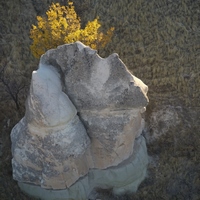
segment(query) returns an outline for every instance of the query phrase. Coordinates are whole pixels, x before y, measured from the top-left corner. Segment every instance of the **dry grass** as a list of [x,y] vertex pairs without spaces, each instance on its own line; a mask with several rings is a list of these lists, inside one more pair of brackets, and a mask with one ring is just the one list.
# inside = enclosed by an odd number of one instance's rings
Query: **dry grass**
[[[82,20],[83,24],[89,20],[93,20],[98,14],[105,30],[112,26],[115,26],[115,33],[112,41],[100,54],[105,57],[114,52],[118,53],[120,57],[131,71],[138,77],[142,79],[149,87],[149,93],[150,103],[147,109],[146,118],[148,124],[152,112],[161,108],[165,105],[170,105],[182,109],[178,111],[181,124],[168,130],[167,134],[163,135],[152,143],[148,143],[148,152],[150,156],[150,160],[147,179],[141,184],[138,193],[121,197],[116,197],[112,195],[111,191],[105,191],[100,193],[101,199],[132,199],[136,200],[143,199],[197,200],[200,199],[200,165],[200,141],[199,137],[200,111],[200,45],[200,28],[199,13],[200,7],[199,0],[180,0],[174,1],[164,0],[160,1],[154,0],[121,0],[117,1],[105,0],[100,1],[94,0],[74,0],[75,7]],[[31,26],[36,20],[35,15],[42,15],[53,0],[36,1],[22,0],[19,1],[9,0],[0,2],[1,17],[0,30],[0,65],[8,63],[8,77],[11,81],[17,75],[21,74],[17,80],[29,84],[31,71],[37,67],[38,60],[36,60],[31,56],[29,48],[30,43],[29,32]],[[24,103],[27,93],[27,88],[22,91],[19,97],[21,105],[20,112],[15,110],[15,106],[13,102],[7,94],[2,84],[0,84],[0,105],[1,111],[0,115],[1,139],[3,153],[0,159],[0,200],[14,199],[19,200],[31,199],[21,193],[15,182],[12,179],[10,144],[9,133],[10,135],[10,129],[24,113]],[[7,119],[11,119],[11,126],[8,128],[2,128],[6,123]],[[59,0],[55,2],[63,3],[63,0]]]

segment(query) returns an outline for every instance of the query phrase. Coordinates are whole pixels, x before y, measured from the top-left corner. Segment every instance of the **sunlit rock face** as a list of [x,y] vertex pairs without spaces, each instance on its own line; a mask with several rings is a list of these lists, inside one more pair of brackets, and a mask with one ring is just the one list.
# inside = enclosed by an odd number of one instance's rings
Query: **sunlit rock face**
[[[140,174],[136,181],[132,180],[128,183],[121,183],[121,189],[126,185],[135,184],[137,189],[138,184],[144,179],[147,162],[147,155],[145,142],[137,142],[145,140],[140,135],[143,129],[144,121],[141,116],[148,102],[147,93],[148,88],[142,81],[131,74],[121,60],[119,59],[117,54],[113,54],[106,58],[101,58],[95,51],[79,42],[76,43],[60,46],[56,49],[49,50],[41,57],[38,70],[33,72],[29,96],[26,103],[26,113],[24,117],[13,129],[11,134],[13,159],[12,160],[14,179],[21,183],[25,184],[30,183],[42,188],[49,189],[70,190],[74,184],[78,184],[83,178],[89,180],[87,189],[86,196],[92,191],[94,187],[103,187],[103,180],[109,182],[109,186],[115,188],[115,183],[118,177],[113,175],[111,168],[117,170],[127,171],[128,164],[132,175]],[[131,176],[129,172],[122,173],[125,181]],[[114,191],[126,191],[126,187],[120,190],[120,183]],[[104,177],[105,169],[109,181]],[[132,157],[132,161],[124,162]],[[97,184],[102,176],[101,184]],[[132,187],[127,187],[128,192]],[[89,181],[93,183],[91,187]],[[140,165],[139,169],[136,164]]]
[[[82,123],[77,115],[77,110],[66,94],[62,90],[60,79],[60,76],[53,66],[40,65],[39,69],[33,72],[29,96],[26,103],[26,113],[24,118],[13,128],[11,136],[12,140],[12,148],[13,158],[12,162],[13,166],[13,176],[16,180],[40,185],[45,188],[62,189],[67,187],[74,183],[75,181],[88,172],[89,166],[85,161],[85,157],[84,153],[89,146],[90,140]],[[80,161],[81,165],[75,163]]]

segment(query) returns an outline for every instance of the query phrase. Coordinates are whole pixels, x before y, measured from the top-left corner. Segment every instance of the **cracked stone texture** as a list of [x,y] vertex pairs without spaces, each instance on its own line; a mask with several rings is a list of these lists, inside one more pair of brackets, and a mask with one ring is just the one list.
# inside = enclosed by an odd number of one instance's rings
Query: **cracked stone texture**
[[58,48],[47,51],[40,59],[40,63],[46,65],[52,65],[56,67],[60,73],[62,78],[63,91],[68,95],[77,109],[80,117],[86,128],[88,134],[91,140],[91,147],[90,147],[93,160],[92,167],[95,167],[103,169],[118,164],[123,160],[127,158],[132,154],[135,137],[140,134],[144,123],[141,117],[141,113],[145,111],[144,106],[145,108],[148,102],[147,93],[148,88],[142,81],[131,74],[128,70],[123,62],[119,58],[117,54],[115,53],[106,58],[101,58],[97,53],[97,52],[79,42],[77,42],[72,44],[59,46]]
[[[29,96],[26,103],[26,112],[25,116],[13,129],[11,135],[13,160],[12,158],[13,172],[13,178],[18,181],[32,183],[39,185],[45,188],[62,189],[68,187],[88,172],[89,166],[85,161],[86,159],[84,153],[90,144],[90,140],[82,123],[77,115],[77,110],[62,89],[60,81],[60,76],[56,70],[51,66],[41,65],[38,70],[33,72]],[[81,161],[81,165],[75,163]]]
[[[38,70],[33,72],[29,96],[26,103],[26,112],[24,117],[13,129],[11,134],[12,146],[12,154],[13,178],[19,182],[31,183],[46,189],[66,189],[76,183],[79,178],[84,177],[94,169],[100,170],[99,175],[101,177],[101,170],[116,166],[133,155],[134,144],[135,139],[139,137],[144,127],[144,121],[141,116],[148,102],[147,93],[148,87],[140,80],[131,74],[121,60],[119,59],[117,54],[113,54],[106,58],[102,58],[93,50],[79,42],[60,46],[56,49],[49,50],[41,57]],[[143,180],[144,176],[142,175],[136,180],[137,184]],[[144,153],[143,157],[145,161],[148,155]],[[108,169],[107,175],[112,177]],[[138,168],[133,173],[139,173]],[[111,182],[116,182],[114,176]],[[140,171],[144,171],[144,166]]]
[[113,194],[118,195],[136,191],[142,179],[144,179],[146,175],[146,168],[148,161],[146,145],[145,139],[141,136],[135,141],[134,152],[129,158],[118,165],[114,167],[110,167],[105,170],[97,169],[91,169],[87,175],[82,178],[74,184],[69,188],[62,190],[47,190],[42,188],[38,186],[32,185],[25,183],[18,183],[18,184],[22,191],[23,191],[31,196],[38,198],[42,200],[58,200],[56,199],[65,200],[72,199],[77,200],[96,199],[96,193],[95,188],[113,188]]

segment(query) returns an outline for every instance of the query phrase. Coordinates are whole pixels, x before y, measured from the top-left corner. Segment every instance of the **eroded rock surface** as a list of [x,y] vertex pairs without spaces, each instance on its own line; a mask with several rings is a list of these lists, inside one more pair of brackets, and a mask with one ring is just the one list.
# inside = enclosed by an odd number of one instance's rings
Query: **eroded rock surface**
[[135,192],[139,185],[146,175],[146,166],[148,162],[147,154],[146,145],[145,139],[141,135],[135,142],[133,154],[127,159],[121,163],[117,166],[108,168],[103,170],[99,169],[90,169],[88,174],[75,183],[69,188],[61,190],[46,190],[38,186],[28,184],[19,182],[20,189],[31,196],[36,197],[43,200],[58,200],[56,199],[63,200],[69,199],[80,200],[84,200],[89,199],[94,200],[98,199],[95,197],[99,194],[95,190],[95,188],[103,188],[101,189],[113,188],[114,195],[120,195],[126,193]]
[[[117,54],[113,54],[107,58],[103,59],[93,50],[79,42],[71,44],[59,46],[58,48],[47,51],[41,58],[38,70],[33,72],[29,96],[26,103],[26,112],[25,116],[13,129],[11,134],[13,159],[12,162],[14,179],[20,182],[31,183],[47,189],[63,189],[68,188],[77,182],[79,178],[84,177],[94,169],[99,170],[99,174],[111,167],[118,166],[124,161],[133,155],[135,138],[139,137],[143,129],[144,121],[141,116],[148,102],[147,93],[148,87],[140,80],[131,74],[121,60],[119,59]],[[143,145],[144,153],[142,157],[144,161],[140,171],[144,171],[147,161],[146,146]],[[145,176],[141,176],[137,181],[140,182]],[[116,182],[114,175],[111,181]],[[109,177],[109,169],[107,173]],[[94,182],[98,180],[94,178]]]
[[[11,136],[12,140],[12,149],[13,157],[12,161],[13,169],[13,178],[19,181],[32,183],[40,185],[45,188],[62,189],[68,187],[82,176],[88,173],[89,166],[85,161],[85,155],[83,155],[90,144],[90,140],[82,123],[77,115],[77,111],[76,109],[68,97],[62,90],[60,79],[60,76],[53,66],[40,65],[39,69],[33,72],[29,96],[26,103],[26,113],[24,118],[13,128]],[[79,162],[82,164],[74,164]]]

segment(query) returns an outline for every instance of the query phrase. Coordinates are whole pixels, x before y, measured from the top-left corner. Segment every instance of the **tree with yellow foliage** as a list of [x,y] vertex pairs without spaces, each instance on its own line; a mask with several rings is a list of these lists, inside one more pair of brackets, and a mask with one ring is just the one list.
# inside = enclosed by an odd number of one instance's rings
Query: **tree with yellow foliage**
[[49,49],[55,48],[59,45],[66,43],[70,43],[80,41],[94,49],[100,49],[104,47],[110,41],[113,34],[114,28],[112,27],[108,30],[106,34],[99,31],[101,25],[97,17],[94,21],[89,21],[84,29],[81,29],[80,19],[77,15],[73,6],[73,2],[69,2],[67,6],[62,6],[58,3],[54,4],[53,2],[52,4],[47,12],[45,17],[37,16],[37,20],[38,26],[32,25],[30,32],[30,38],[34,41],[30,47],[33,54],[37,59]]

